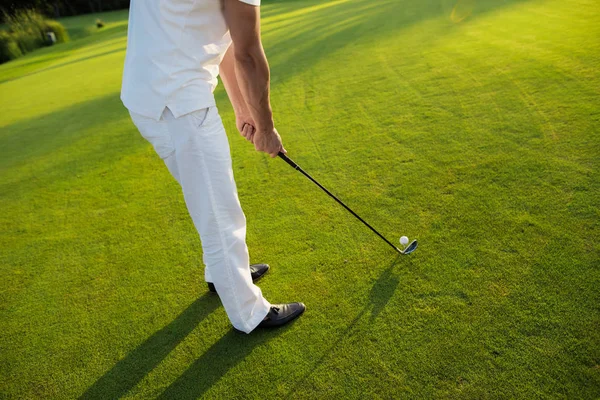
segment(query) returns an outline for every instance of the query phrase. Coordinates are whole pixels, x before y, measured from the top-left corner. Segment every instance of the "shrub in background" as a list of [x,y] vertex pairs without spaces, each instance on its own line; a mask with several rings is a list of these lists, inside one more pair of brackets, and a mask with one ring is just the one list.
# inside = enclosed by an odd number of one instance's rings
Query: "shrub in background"
[[13,15],[4,14],[4,19],[8,28],[8,32],[3,32],[0,38],[1,43],[0,46],[0,62],[5,62],[14,58],[43,46],[53,44],[47,40],[47,32],[53,32],[56,38],[58,43],[65,42],[69,40],[68,34],[63,25],[56,21],[46,19],[40,14],[33,10],[22,10]]
[[18,31],[12,33],[12,34],[22,53],[23,54],[30,52],[44,45],[44,41],[37,35],[31,31]]
[[14,38],[8,32],[0,30],[0,63],[3,63],[20,56],[23,54]]
[[19,11],[14,14],[10,14],[4,13],[3,19],[5,23],[8,27],[10,31],[25,31],[33,28],[38,29],[43,25],[44,21],[44,17],[33,9],[25,9]]
[[31,10],[23,10],[12,16],[5,15],[4,18],[9,30],[9,33],[14,39],[23,54],[24,54],[44,45],[44,37],[41,36],[41,25],[43,22],[43,18]]

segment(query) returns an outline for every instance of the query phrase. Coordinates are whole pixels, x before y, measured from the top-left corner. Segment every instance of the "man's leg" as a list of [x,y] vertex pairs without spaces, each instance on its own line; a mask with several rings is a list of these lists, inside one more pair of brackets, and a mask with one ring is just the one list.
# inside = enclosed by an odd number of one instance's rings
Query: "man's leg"
[[214,284],[230,320],[236,329],[249,333],[262,321],[269,311],[270,305],[263,297],[260,289],[252,283],[249,266],[249,258],[245,240],[246,222],[238,197],[231,164],[231,159],[227,137],[216,107],[213,107],[176,118],[167,109],[159,122],[132,115],[142,135],[151,142],[173,175],[181,185],[188,210],[201,237],[204,261],[207,271],[206,275]]

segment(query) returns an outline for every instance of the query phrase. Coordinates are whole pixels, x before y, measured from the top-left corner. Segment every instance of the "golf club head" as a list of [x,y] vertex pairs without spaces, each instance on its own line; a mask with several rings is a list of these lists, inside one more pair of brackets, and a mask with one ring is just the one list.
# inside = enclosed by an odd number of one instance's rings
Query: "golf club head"
[[416,250],[418,246],[417,240],[413,240],[405,249],[400,252],[405,255],[406,255],[410,254]]

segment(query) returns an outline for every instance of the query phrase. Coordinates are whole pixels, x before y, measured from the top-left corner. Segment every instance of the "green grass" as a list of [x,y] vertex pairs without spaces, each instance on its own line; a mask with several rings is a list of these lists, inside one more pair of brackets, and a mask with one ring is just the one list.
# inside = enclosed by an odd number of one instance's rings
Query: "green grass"
[[[299,1],[264,4],[264,42],[272,67],[272,98],[276,122],[290,156],[390,238],[405,234],[420,241],[420,249],[410,257],[396,258],[386,245],[286,164],[256,153],[235,131],[233,114],[221,87],[216,96],[229,135],[240,196],[248,219],[248,242],[253,262],[269,262],[274,269],[259,285],[270,302],[305,301],[309,310],[297,322],[280,330],[241,335],[233,332],[217,297],[208,294],[202,279],[201,248],[178,187],[148,143],[136,131],[118,98],[126,40],[126,12],[114,13],[103,30],[0,66],[1,261],[0,266],[0,397],[5,398],[230,398],[492,398],[533,398],[595,399],[600,397],[600,169],[600,13],[594,0],[460,1],[454,14],[451,0]],[[95,16],[63,21],[72,30],[93,22]]]
[[[82,15],[73,17],[66,17],[59,20],[68,29],[72,39],[77,39],[101,32],[112,26],[121,26],[127,23],[127,9],[122,11],[116,11]],[[97,28],[96,23],[97,18],[106,24],[103,28]]]

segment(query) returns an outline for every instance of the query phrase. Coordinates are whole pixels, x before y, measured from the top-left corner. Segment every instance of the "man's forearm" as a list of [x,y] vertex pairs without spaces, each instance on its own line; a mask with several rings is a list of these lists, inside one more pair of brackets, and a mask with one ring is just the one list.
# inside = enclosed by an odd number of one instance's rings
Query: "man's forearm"
[[263,132],[273,130],[274,126],[270,101],[270,73],[268,63],[262,46],[255,46],[253,48],[241,51],[234,49],[235,61],[235,70],[239,87],[244,99],[249,112],[256,124],[256,129]]
[[235,69],[238,85],[244,99],[251,118],[250,122],[242,123],[238,128],[244,137],[251,141],[257,150],[267,153],[272,157],[276,157],[280,152],[286,153],[281,138],[274,126],[270,104],[269,89],[270,71],[260,38],[260,8],[256,6],[257,1],[250,2],[235,0],[221,0],[223,15],[228,26],[234,47]]
[[236,115],[237,116],[249,115],[249,111],[244,97],[240,89],[236,74],[234,51],[234,45],[232,44],[227,51],[220,65],[219,74]]

